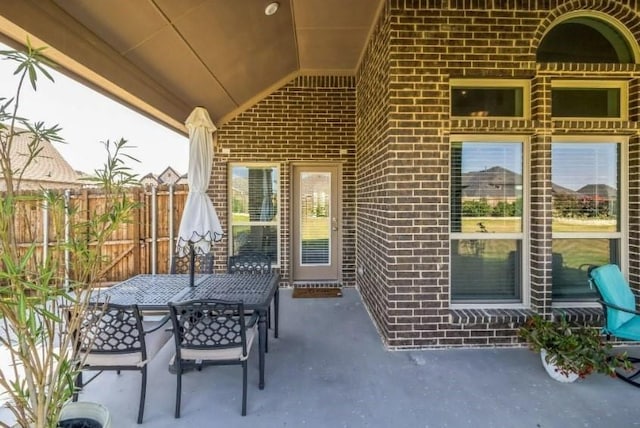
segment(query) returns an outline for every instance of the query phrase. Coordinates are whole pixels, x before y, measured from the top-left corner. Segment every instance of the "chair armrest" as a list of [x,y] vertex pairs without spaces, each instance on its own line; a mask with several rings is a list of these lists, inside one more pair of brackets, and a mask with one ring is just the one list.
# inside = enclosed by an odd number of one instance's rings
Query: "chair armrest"
[[158,330],[164,326],[170,319],[170,315],[165,315],[158,323],[156,326],[148,330],[145,330],[144,333],[145,334],[151,333]]
[[636,310],[632,310],[625,308],[619,307],[619,306],[608,303],[601,300],[599,300],[599,304],[600,303],[606,307],[609,308],[636,315],[640,315],[640,312]]

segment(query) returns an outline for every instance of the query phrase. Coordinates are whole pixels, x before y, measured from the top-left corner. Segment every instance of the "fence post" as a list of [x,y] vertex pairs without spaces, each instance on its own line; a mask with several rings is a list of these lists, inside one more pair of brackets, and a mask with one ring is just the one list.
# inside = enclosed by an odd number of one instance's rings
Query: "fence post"
[[44,189],[44,195],[42,208],[43,212],[42,218],[43,236],[42,258],[42,262],[43,266],[46,264],[46,260],[48,255],[49,235],[49,226],[48,228],[49,220],[48,202],[47,195],[48,191]]
[[151,203],[152,207],[151,210],[151,217],[152,225],[151,223],[152,243],[152,264],[151,268],[152,274],[157,274],[157,186],[153,184],[152,188]]
[[65,244],[64,255],[64,286],[68,291],[70,283],[70,249],[69,251],[70,243],[70,190],[67,188],[64,192],[64,240]]
[[[142,245],[140,238],[141,216],[142,204],[140,204],[134,213],[133,225],[133,235],[132,239],[136,247],[133,253],[134,273],[138,274],[141,273],[141,257]],[[140,203],[140,187],[134,189],[133,200]]]
[[173,249],[175,244],[174,241],[174,185],[170,184],[168,187],[169,196],[168,206],[169,204],[168,224],[169,242],[168,246],[169,260],[169,264],[168,271],[172,265],[174,257],[174,253]]

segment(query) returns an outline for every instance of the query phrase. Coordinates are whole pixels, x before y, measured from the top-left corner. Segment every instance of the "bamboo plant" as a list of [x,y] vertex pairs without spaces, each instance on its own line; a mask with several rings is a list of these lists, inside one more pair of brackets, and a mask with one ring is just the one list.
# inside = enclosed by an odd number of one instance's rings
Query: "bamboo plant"
[[[17,81],[15,92],[10,98],[0,98],[0,168],[6,189],[0,193],[0,346],[9,352],[10,368],[0,367],[0,386],[9,397],[8,406],[18,427],[52,428],[58,426],[60,411],[74,393],[74,381],[82,362],[73,344],[79,331],[80,315],[86,307],[92,290],[102,279],[102,269],[109,264],[101,252],[102,245],[125,223],[129,222],[137,205],[127,195],[127,187],[138,182],[125,163],[126,159],[133,159],[125,153],[128,148],[126,140],[104,142],[107,152],[107,162],[88,179],[91,186],[103,189],[105,203],[84,213],[63,193],[45,190],[28,193],[19,191],[24,173],[41,155],[44,141],[63,142],[58,125],[49,126],[20,116],[20,103],[22,92],[30,88],[35,91],[40,78],[53,79],[46,67],[50,66],[43,54],[44,48],[34,48],[27,39],[26,51],[0,51],[0,58],[17,63],[14,74]],[[31,222],[29,210],[47,208],[49,219],[48,232],[52,239],[47,246],[37,242],[39,225]],[[26,152],[17,154],[27,158],[17,166],[12,155],[17,138],[29,138]],[[18,244],[26,237],[30,240],[30,244]],[[0,422],[1,427],[10,426],[8,421]]]

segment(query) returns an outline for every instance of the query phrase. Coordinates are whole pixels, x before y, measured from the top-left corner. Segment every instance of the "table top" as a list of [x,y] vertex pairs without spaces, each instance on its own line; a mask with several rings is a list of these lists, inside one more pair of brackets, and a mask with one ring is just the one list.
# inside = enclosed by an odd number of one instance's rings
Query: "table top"
[[141,274],[128,279],[107,289],[100,290],[92,300],[98,301],[107,300],[111,303],[126,305],[131,304],[137,304],[141,310],[166,310],[168,302],[180,302],[196,299],[213,299],[233,301],[243,301],[246,310],[266,310],[272,300],[278,285],[278,275],[274,273],[268,275],[238,274],[195,274],[194,287],[189,287],[189,274]]

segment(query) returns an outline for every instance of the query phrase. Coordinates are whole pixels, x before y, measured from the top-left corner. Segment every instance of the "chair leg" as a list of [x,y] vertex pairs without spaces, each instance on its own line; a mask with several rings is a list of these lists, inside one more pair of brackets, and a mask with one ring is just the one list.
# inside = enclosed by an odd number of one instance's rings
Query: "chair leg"
[[268,332],[268,328],[270,317],[270,311],[268,308],[266,316],[266,327],[265,332],[266,330],[265,339],[265,353],[268,353],[268,348],[269,339],[268,341],[269,336]]
[[279,315],[279,289],[276,289],[274,301],[274,338],[278,338]]
[[144,411],[146,391],[147,377],[147,366],[145,365],[141,371],[142,376],[141,391],[138,416],[137,423],[140,424],[142,423]]
[[180,362],[176,362],[177,366],[176,374],[177,386],[176,393],[175,414],[175,418],[180,418],[180,412],[181,394],[182,368]]
[[638,368],[637,364],[640,363],[640,358],[636,357],[629,357],[629,359],[634,366],[634,370],[631,375],[621,370],[617,370],[616,373],[617,377],[625,382],[630,384],[636,387],[640,387],[640,379],[636,379],[640,374],[640,368]]
[[242,416],[246,416],[247,398],[247,362],[245,359],[242,363],[243,375],[243,386],[242,407]]

